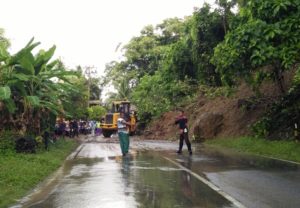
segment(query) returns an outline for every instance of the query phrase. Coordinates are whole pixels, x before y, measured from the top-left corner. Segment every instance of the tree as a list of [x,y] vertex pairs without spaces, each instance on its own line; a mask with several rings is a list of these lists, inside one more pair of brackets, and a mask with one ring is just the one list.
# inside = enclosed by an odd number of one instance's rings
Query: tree
[[126,51],[124,55],[126,58],[126,62],[123,62],[122,64],[125,70],[131,71],[133,70],[137,72],[138,78],[139,78],[146,74],[153,74],[156,69],[157,71],[158,65],[158,61],[160,57],[161,54],[158,53],[157,50],[158,41],[156,39],[154,35],[145,35],[149,33],[147,33],[143,32],[141,36],[133,38],[124,48]]
[[[80,74],[77,76],[72,76],[68,77],[69,81],[72,86],[73,90],[67,91],[66,90],[66,94],[65,99],[62,99],[62,104],[67,116],[71,118],[82,119],[86,118],[88,115],[87,109],[88,107],[88,97],[89,92],[88,87],[88,82],[84,76],[82,75],[84,74]],[[76,93],[73,92],[75,91]]]
[[[5,49],[9,48],[10,44],[10,41],[5,37],[5,33],[4,29],[0,28],[0,51],[1,49],[1,47]],[[1,54],[1,51],[0,52]]]
[[266,1],[250,0],[246,7],[242,9],[238,17],[240,22],[239,26],[228,33],[225,38],[224,42],[218,45],[215,49],[215,54],[212,60],[216,66],[218,71],[222,74],[222,80],[228,84],[232,84],[235,76],[242,76],[255,86],[259,85],[264,78],[271,77],[276,81],[281,91],[284,92],[283,83],[283,71],[290,69],[299,60],[300,46],[300,28],[298,27],[300,23],[300,2],[296,0],[283,0],[279,1],[275,0]]
[[93,107],[89,107],[87,111],[88,111],[88,118],[91,120],[95,120],[99,121],[101,118],[102,117],[106,114],[106,112],[105,108],[104,108],[101,106],[91,106]]
[[132,99],[134,103],[137,107],[139,112],[140,118],[142,121],[146,121],[152,118],[160,115],[178,104],[178,101],[192,92],[191,88],[188,84],[188,81],[183,81],[172,79],[166,71],[159,70],[153,75],[147,75],[142,78],[139,84],[132,93]]
[[[219,7],[219,10],[222,16],[223,27],[225,34],[228,32],[229,24],[230,19],[232,18],[233,14],[231,11],[232,8],[237,4],[237,0],[216,0],[215,4],[216,3]],[[242,4],[244,3],[240,1],[241,5]]]
[[90,83],[90,100],[99,100],[101,96],[102,89],[100,87],[100,79],[98,78],[91,78]]
[[191,28],[190,30],[192,42],[192,56],[194,65],[195,65],[197,77],[201,84],[212,86],[220,86],[221,84],[220,74],[216,71],[216,67],[210,62],[214,52],[213,50],[218,44],[224,40],[225,32],[223,27],[223,23],[222,16],[218,10],[211,11],[211,7],[206,3],[203,7],[195,11],[192,17],[191,22]]
[[196,68],[192,59],[192,54],[190,48],[192,47],[192,43],[190,37],[187,36],[186,38],[183,38],[179,41],[173,44],[169,47],[168,54],[164,60],[162,62],[162,67],[163,67],[165,71],[169,73],[170,79],[171,77],[174,79],[183,81],[186,77],[196,80],[197,78],[197,72]]
[[76,93],[72,86],[68,81],[67,76],[76,75],[76,73],[62,69],[59,63],[57,60],[50,62],[55,50],[55,46],[46,51],[41,50],[35,55],[32,54],[32,50],[37,47],[40,43],[35,43],[33,38],[26,46],[14,55],[10,55],[7,51],[2,49],[0,56],[0,86],[1,116],[0,114],[2,124],[8,128],[21,129],[23,133],[29,132],[39,133],[41,130],[41,119],[45,116],[49,116],[49,113],[57,114],[63,114],[64,110],[62,104],[62,100],[70,93]]
[[159,45],[169,45],[176,42],[184,35],[185,31],[185,27],[184,22],[186,20],[181,19],[174,17],[176,18],[170,18],[163,20],[163,22],[162,23],[157,25],[156,28],[157,33],[156,37],[159,42]]

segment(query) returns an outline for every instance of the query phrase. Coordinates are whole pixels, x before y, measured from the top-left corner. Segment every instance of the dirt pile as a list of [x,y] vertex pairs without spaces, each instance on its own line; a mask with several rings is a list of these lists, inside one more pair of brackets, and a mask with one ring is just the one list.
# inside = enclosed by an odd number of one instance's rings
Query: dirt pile
[[[252,90],[245,84],[241,84],[234,95],[230,97],[219,97],[212,99],[207,98],[202,93],[196,101],[184,107],[187,116],[189,120],[189,131],[190,137],[199,141],[218,137],[222,138],[243,136],[251,134],[250,126],[256,122],[264,113],[266,110],[281,94],[276,84],[270,83],[265,83],[260,88],[263,95],[259,98],[257,98]],[[164,114],[158,119],[152,122],[146,129],[144,133],[144,139],[177,139],[178,129],[174,124],[175,118],[178,114],[175,110]],[[286,86],[288,87],[290,80],[286,79]]]

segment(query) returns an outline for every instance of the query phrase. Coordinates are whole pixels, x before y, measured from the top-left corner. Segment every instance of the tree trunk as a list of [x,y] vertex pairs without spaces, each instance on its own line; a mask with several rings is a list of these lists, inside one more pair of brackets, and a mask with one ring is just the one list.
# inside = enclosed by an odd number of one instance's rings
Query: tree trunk
[[284,83],[284,77],[283,72],[279,64],[277,63],[276,62],[274,69],[274,77],[277,84],[281,93],[284,94],[285,94]]
[[223,21],[224,33],[226,36],[227,32],[227,24],[226,11],[223,17]]

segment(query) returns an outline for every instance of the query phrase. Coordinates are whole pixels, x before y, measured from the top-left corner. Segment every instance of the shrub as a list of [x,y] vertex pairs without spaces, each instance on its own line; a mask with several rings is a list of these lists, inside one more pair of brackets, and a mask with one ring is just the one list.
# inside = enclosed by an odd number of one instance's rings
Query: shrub
[[262,118],[251,127],[256,136],[261,137],[266,137],[270,139],[286,139],[296,137],[300,134],[295,134],[295,123],[299,129],[300,123],[300,81],[299,83],[300,67],[295,76],[294,82],[292,87],[288,93],[279,100],[273,104]]
[[19,135],[16,134],[16,133],[9,131],[4,131],[0,132],[0,154],[5,154],[11,152],[13,152],[15,148],[15,140]]

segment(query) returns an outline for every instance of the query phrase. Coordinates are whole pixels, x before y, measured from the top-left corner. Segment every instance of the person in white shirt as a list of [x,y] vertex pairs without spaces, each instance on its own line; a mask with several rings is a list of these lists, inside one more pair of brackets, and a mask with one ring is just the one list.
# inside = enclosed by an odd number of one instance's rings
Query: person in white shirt
[[118,133],[120,144],[121,150],[124,157],[128,152],[129,148],[129,139],[128,126],[130,126],[130,123],[125,121],[124,117],[124,113],[121,112],[120,114],[120,118],[118,118],[117,123],[118,129]]

